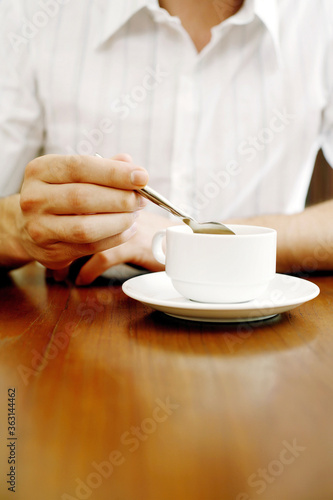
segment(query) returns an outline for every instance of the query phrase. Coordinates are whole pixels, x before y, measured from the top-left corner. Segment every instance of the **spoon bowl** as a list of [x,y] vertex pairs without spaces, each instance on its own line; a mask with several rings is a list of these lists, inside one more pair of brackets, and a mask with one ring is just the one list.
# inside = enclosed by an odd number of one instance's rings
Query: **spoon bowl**
[[222,223],[213,221],[207,222],[199,222],[197,221],[187,214],[186,214],[176,207],[164,197],[148,186],[137,191],[140,193],[140,194],[157,205],[183,220],[183,222],[189,226],[194,233],[213,234],[223,234],[236,235],[233,231]]

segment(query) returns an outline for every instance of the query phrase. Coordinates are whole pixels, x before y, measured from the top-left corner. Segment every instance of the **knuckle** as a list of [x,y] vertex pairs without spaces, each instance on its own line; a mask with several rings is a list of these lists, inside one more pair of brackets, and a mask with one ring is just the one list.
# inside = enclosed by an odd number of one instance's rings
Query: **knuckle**
[[42,201],[39,195],[37,190],[33,190],[25,188],[23,188],[20,195],[20,207],[23,213],[24,212],[33,212],[38,210],[42,205]]
[[85,156],[73,155],[66,155],[62,157],[62,166],[66,171],[67,177],[69,177],[74,184],[80,182],[82,172],[82,168],[84,164],[87,160]]
[[70,155],[66,155],[62,157],[62,163],[64,167],[67,171],[71,172],[76,168],[76,164],[74,161],[72,156]]
[[73,239],[78,243],[88,243],[91,239],[91,230],[90,226],[88,222],[83,220],[80,220],[74,224],[71,233],[72,231]]
[[40,244],[44,242],[44,233],[43,229],[40,225],[36,220],[31,220],[26,223],[26,224],[25,228],[31,240],[37,244]]
[[30,194],[25,191],[22,191],[20,197],[20,207],[23,212],[27,212],[33,209],[34,204],[34,200],[32,198]]
[[55,155],[49,155],[47,159],[47,167],[49,175],[51,179],[55,179],[57,178],[61,179],[62,175],[62,160],[61,162],[59,156]]
[[43,162],[44,169],[47,173],[46,175],[48,179],[51,179],[51,182],[62,182],[64,177],[64,172],[66,168],[66,156],[62,156],[55,154],[51,154],[43,156],[44,164]]
[[113,162],[110,165],[109,163],[108,176],[108,183],[111,187],[113,185],[119,173],[119,167],[115,166]]
[[84,187],[80,186],[75,186],[73,190],[70,192],[69,197],[69,202],[75,213],[83,213],[86,207],[89,202],[89,197]]
[[74,183],[78,181],[79,175],[78,162],[73,159],[76,158],[72,155],[59,156],[55,155],[50,158],[48,165],[49,171],[51,175],[61,179],[65,176],[66,178],[70,177],[70,178]]
[[72,167],[78,168],[82,166],[83,158],[82,156],[78,155],[66,155],[63,157],[65,166],[69,166],[69,168],[74,168]]
[[25,177],[28,178],[35,177],[39,174],[40,170],[41,162],[40,158],[36,158],[32,160],[26,165],[25,172]]

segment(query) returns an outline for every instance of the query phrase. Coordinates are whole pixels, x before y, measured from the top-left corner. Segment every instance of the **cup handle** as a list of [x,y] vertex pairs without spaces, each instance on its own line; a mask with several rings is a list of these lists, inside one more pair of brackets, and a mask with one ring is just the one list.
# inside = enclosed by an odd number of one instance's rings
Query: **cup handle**
[[166,234],[166,230],[161,230],[154,235],[152,243],[152,251],[155,258],[158,262],[164,265],[166,260],[165,254],[163,250],[162,244],[163,238],[164,238]]

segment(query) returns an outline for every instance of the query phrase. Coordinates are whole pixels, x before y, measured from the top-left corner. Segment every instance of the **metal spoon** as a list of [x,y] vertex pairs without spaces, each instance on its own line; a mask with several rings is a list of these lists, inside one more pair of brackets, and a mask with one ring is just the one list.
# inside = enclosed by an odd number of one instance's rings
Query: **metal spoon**
[[172,214],[182,219],[184,223],[190,227],[194,233],[217,234],[227,234],[234,235],[235,233],[230,229],[223,224],[218,222],[204,222],[202,223],[198,222],[175,206],[165,198],[147,185],[144,188],[137,190],[140,194],[146,198]]
[[[194,233],[217,234],[228,234],[232,235],[236,234],[233,231],[223,224],[218,222],[206,222],[200,223],[193,219],[193,218],[176,207],[164,197],[154,190],[147,185],[143,188],[136,191],[141,194],[141,195],[162,208],[166,210],[172,214],[182,219],[184,223],[190,227]],[[103,157],[96,152],[96,156],[101,158]]]

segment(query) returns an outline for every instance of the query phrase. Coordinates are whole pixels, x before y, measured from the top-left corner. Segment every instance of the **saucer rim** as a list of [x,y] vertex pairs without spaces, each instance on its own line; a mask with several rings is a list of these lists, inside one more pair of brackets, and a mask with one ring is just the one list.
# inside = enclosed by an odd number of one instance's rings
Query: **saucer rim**
[[[260,305],[259,298],[251,301],[240,303],[203,303],[191,301],[183,297],[175,290],[175,292],[182,301],[177,303],[172,299],[155,299],[132,289],[133,281],[144,280],[156,280],[168,278],[169,284],[173,287],[170,279],[163,270],[162,272],[151,273],[131,278],[123,284],[122,289],[126,295],[152,308],[174,317],[188,320],[201,321],[230,322],[251,320],[252,321],[272,317],[297,307],[317,297],[320,292],[319,287],[310,281],[298,277],[277,273],[273,279],[272,282],[287,278],[290,281],[305,284],[313,290],[306,293],[300,294],[293,299],[286,300],[278,305]],[[261,297],[264,299],[265,293]]]
[[[227,310],[231,309],[238,310],[246,310],[248,305],[250,310],[261,307],[268,309],[268,307],[254,304],[263,299],[259,298],[246,302],[228,303],[196,302],[181,296],[181,295],[175,288],[174,291],[183,301],[181,305],[175,304],[174,307],[184,308],[197,309],[203,310],[207,308],[211,310]],[[169,281],[170,285],[174,288],[171,281],[166,274],[164,270],[160,272],[154,272],[134,277],[129,279],[123,283],[122,288],[125,294],[136,300],[142,301],[143,300],[136,297],[143,296],[139,293],[130,295],[124,289],[129,287],[133,281],[144,280],[158,280],[161,276],[166,277]],[[315,284],[307,280],[294,276],[277,273],[271,281],[271,285],[279,279],[287,277],[291,280],[312,285],[313,291],[307,295],[305,301],[311,300],[320,294],[320,288]],[[163,304],[169,306],[172,299],[154,299],[146,296],[150,303],[156,305],[161,305]],[[296,299],[287,301],[289,305],[299,304],[300,296]],[[277,308],[285,304],[283,303],[274,307]],[[301,300],[303,304],[304,293]],[[267,292],[265,292],[261,297],[265,296]]]

